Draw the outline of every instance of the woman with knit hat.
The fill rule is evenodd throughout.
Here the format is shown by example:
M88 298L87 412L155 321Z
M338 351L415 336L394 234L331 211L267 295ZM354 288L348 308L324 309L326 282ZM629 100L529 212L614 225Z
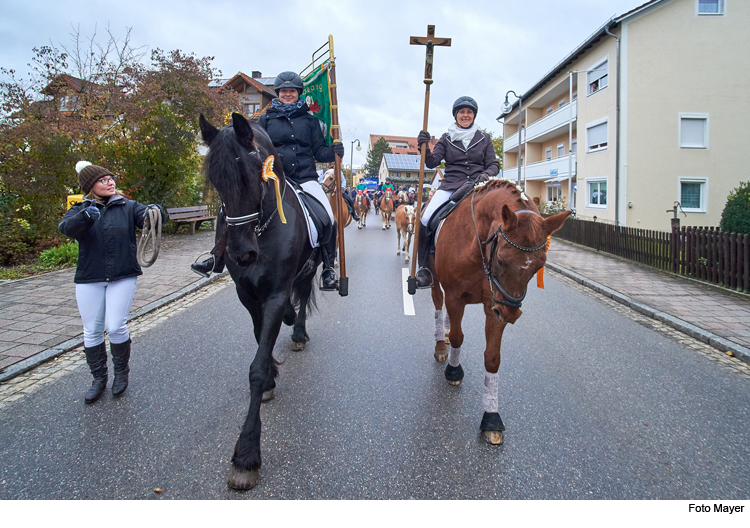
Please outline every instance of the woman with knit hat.
M85 199L68 210L58 228L60 232L78 241L79 253L75 277L77 302L84 328L84 347L86 359L94 379L85 397L85 403L92 403L98 400L107 385L107 356L104 335L105 330L109 337L114 368L113 395L120 396L128 386L130 348L131 340L126 324L127 316L135 293L137 278L142 272L137 260L136 227L143 229L147 206L125 198L115 190L115 177L108 169L81 160L76 165L80 185ZM158 205L164 218L164 210Z

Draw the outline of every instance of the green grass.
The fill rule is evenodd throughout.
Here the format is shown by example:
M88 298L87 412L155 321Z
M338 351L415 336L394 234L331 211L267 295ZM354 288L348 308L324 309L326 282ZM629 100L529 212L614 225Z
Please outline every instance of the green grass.
M28 264L9 267L0 267L0 280L14 280L37 275L49 272L67 268L67 266L44 266L36 263L34 264Z
M34 263L0 268L0 280L14 280L72 267L77 266L78 248L76 243L69 243L58 247L51 248L42 252Z

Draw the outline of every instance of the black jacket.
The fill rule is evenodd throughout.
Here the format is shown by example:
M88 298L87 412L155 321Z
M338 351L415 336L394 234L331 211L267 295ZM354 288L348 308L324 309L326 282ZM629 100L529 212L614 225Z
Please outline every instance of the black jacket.
M319 179L314 162L333 162L335 157L332 147L327 145L321 130L319 120L309 113L307 103L300 108L287 118L285 114L271 107L260 117L258 123L265 129L277 150L282 157L284 173L287 178L299 183Z
M146 206L116 194L110 198L106 205L99 204L94 200L85 200L68 210L58 228L60 232L78 241L79 245L78 263L74 283L111 282L125 278L141 275L142 271L137 261L136 227L143 228ZM93 203L100 211L100 218L94 221L84 212Z
M425 163L428 168L435 168L445 159L444 177L438 190L454 191L470 180L476 182L495 176L499 173L499 163L490 137L479 129L472 139L468 148L464 148L463 143L459 141L451 142L447 132L439 140L431 153L428 146Z

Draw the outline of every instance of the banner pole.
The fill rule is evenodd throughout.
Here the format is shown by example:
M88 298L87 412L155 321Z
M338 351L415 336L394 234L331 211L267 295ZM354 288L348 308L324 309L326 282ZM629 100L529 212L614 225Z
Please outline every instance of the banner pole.
M346 275L346 261L344 231L345 223L343 219L343 213L341 205L343 201L341 183L341 158L335 154L334 169L334 177L335 185L334 190L335 211L334 211L337 221L337 231L339 251L339 295L343 297L348 296L348 278ZM338 115L337 92L333 36L329 34L329 55L330 59L327 71L331 106L331 135L334 143L341 142Z

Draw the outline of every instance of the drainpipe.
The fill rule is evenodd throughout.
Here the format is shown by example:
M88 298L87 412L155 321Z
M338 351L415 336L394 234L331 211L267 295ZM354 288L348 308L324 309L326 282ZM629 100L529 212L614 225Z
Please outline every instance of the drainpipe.
M620 165L620 101L621 97L620 66L620 39L609 31L609 27L605 27L605 32L616 40L616 66L617 78L616 101L616 162L615 185L615 226L619 225L619 209Z

